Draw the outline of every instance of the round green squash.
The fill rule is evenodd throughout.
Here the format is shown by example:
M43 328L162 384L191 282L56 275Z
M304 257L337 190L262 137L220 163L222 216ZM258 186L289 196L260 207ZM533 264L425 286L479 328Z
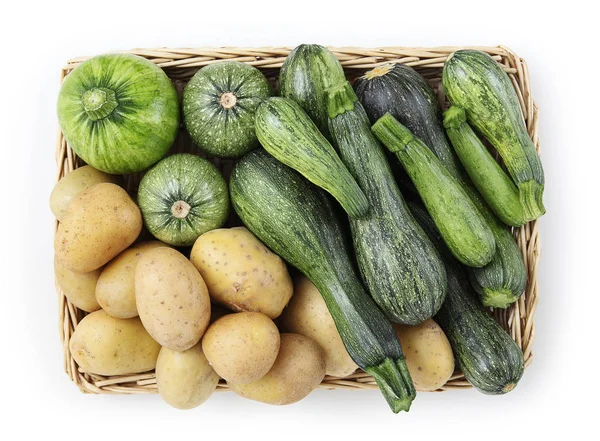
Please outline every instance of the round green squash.
M259 146L254 127L255 112L260 102L270 96L270 87L266 79L259 70L249 65L238 62L219 62L205 67L198 71L189 82L183 91L183 115L185 126L194 142L204 151L211 156L226 158L234 158L239 157Z
M219 170L207 160L193 154L174 154L163 159L146 173L140 183L138 193L138 203L142 213L145 225L154 236L161 241L174 246L191 246L199 236L207 231L221 227L227 219L229 211L229 199L227 185Z
M65 78L58 97L57 108L59 123L67 141L76 154L93 167L106 173L117 174L132 173L146 169L162 158L174 142L179 128L179 107L177 93L172 83L163 70L144 58L129 54L104 54L89 59L76 68Z

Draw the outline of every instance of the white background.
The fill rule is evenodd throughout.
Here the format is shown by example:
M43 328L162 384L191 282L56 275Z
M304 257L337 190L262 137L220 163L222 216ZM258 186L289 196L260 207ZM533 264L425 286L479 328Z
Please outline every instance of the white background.
M543 436L564 435L575 438L594 425L597 412L598 354L598 233L597 211L599 184L598 88L600 69L598 64L596 15L580 2L474 1L419 2L349 1L339 3L282 0L271 5L258 1L162 2L88 1L25 4L20 1L2 5L0 68L0 126L2 214L0 317L0 404L0 438L21 440L23 435L56 436L69 440L135 437L153 439L287 439L305 438L392 439L539 439ZM378 392L317 391L298 404L276 408L243 399L229 393L215 394L205 405L187 412L172 410L156 396L94 396L81 394L62 370L52 266L52 217L46 201L55 179L54 146L57 129L55 106L61 64L70 57L138 47L297 45L303 43L364 46L506 45L528 60L534 97L539 105L542 158L546 173L545 201L548 213L541 222L542 258L539 275L540 299L536 322L535 359L517 388L507 396L491 397L471 391L418 395L409 414L393 415Z

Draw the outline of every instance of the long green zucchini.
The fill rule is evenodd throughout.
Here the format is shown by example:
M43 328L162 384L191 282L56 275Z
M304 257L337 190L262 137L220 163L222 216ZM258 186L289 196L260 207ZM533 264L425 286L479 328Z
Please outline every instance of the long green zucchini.
M457 364L469 382L480 391L487 394L503 394L513 390L522 376L524 369L523 352L511 338L480 305L469 283L464 270L444 245L431 219L423 208L413 203L408 203L412 213L444 257L448 279L448 291L443 306L435 317L436 322L442 327L451 344Z
M519 197L519 192L513 181L509 178L478 137L473 131L466 120L466 115L463 109L452 105L444 114L444 126L455 151L471 180L498 218L505 223L512 226L519 226L525 223Z
M433 316L439 309L445 296L446 284L444 265L436 249L412 217L396 184L382 147L371 132L368 118L349 82L345 82L326 90L329 119L329 129L342 161L355 178L368 199L370 210L366 216L356 219L350 219L351 232L357 263L366 287L377 304L393 322L415 325Z
M452 54L445 62L442 75L443 87L451 103L464 109L471 126L487 138L499 153L519 190L520 201L526 221L536 219L545 213L542 197L544 186L544 174L540 159L528 134L517 95L509 78L496 61L487 54L477 50L459 50Z
M257 111L255 121L256 134L260 142L267 151L281 162L298 171L312 182L332 194L344 209L350 218L356 218L365 215L369 208L366 197L333 148L298 104L286 98L274 97L262 102Z
M442 121L442 113L433 90L426 80L410 67L401 65L390 66L386 65L367 73L355 83L357 95L364 107L372 123L388 112L397 119L425 143L442 162L447 170L464 184L464 188L487 221L493 232L496 244L496 253L489 264L481 268L469 268L470 279L485 306L505 307L512 303L523 293L526 281L526 271L520 249L510 232L492 213L481 196L469 181L447 138ZM403 190L407 189L406 179L399 177ZM390 162L396 175L397 159Z
M298 173L282 164L262 150L254 150L237 163L232 173L230 183L231 198L234 209L248 229L277 254L308 277L322 294L348 352L357 365L373 376L393 411L408 410L416 394L400 344L397 339L392 326L367 293L355 274L340 226L333 207L325 193L311 184Z
M495 252L495 243L493 234L485 219L478 210L461 184L444 166L441 162L421 140L413 136L411 132L394 118L391 114L387 113L373 125L372 130L375 135L391 152L395 153L414 184L446 243L454 255L467 266L481 267L490 262Z

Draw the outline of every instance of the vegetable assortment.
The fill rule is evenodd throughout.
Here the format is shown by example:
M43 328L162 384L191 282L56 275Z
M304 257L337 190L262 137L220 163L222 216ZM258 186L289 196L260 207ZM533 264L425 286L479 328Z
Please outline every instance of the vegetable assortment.
M161 68L135 55L107 54L87 60L67 76L58 98L59 121L70 147L88 164L66 175L54 188L49 203L59 223L55 241L55 272L57 283L72 304L86 313L70 337L69 349L81 372L104 376L136 374L155 370L158 393L168 405L189 410L208 400L221 379L239 396L274 405L287 405L307 397L327 375L344 378L359 368L372 375L393 412L408 411L417 392L442 388L458 366L472 385L486 394L503 394L515 388L524 371L523 352L484 307L506 308L525 291L526 273L521 253L507 226L519 226L542 215L543 170L524 126L517 98L508 77L491 57L476 51L456 51L444 64L443 85L452 105L444 115L428 82L409 66L383 64L355 81L353 89L335 55L320 45L300 45L284 60L275 89L257 68L230 60L200 68L183 90L182 121L190 137L209 159L187 153L168 154L180 127L180 108L174 86ZM135 195L125 192L120 174L144 172ZM225 175L210 161L214 158L236 158L231 176ZM506 173L486 146L487 139L506 163Z

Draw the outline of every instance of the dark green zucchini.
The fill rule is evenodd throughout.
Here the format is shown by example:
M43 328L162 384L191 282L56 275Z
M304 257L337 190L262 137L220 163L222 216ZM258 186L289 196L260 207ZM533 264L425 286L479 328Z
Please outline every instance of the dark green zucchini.
M355 274L344 238L332 205L325 192L312 185L298 173L282 164L261 149L248 154L237 163L232 173L230 184L231 198L235 211L248 229L277 254L308 277L322 294L348 352L357 365L373 376L393 411L408 410L416 394L402 351L391 324L369 296Z
M444 245L431 219L423 208L413 203L409 203L410 210L437 247L445 260L448 279L448 290L444 304L434 319L441 326L449 340L458 366L462 371L469 382L480 391L487 394L503 394L513 390L522 376L524 369L523 353L505 330L501 328L479 303L468 281L466 273Z
M355 178L368 199L370 210L366 216L349 220L357 263L366 287L375 301L392 322L415 325L433 316L439 309L445 296L446 282L444 266L438 253L422 230L412 217L395 182L382 147L371 132L369 121L350 84L346 81L327 90L327 98L330 132L342 160Z
M293 101L285 98L274 97L266 100L259 106L255 121L256 133L260 142L266 151L283 163L299 172L313 183L332 194L352 219L365 215L369 209L368 202L364 194L335 151L301 107Z
M515 240L507 228L494 216L468 178L448 141L442 121L442 114L434 92L425 79L408 66L397 65L392 69L388 67L373 70L356 82L357 94L372 122L388 112L406 126L430 148L454 177L462 181L465 189L486 219L493 232L497 250L491 262L483 268L468 268L472 283L486 306L505 307L516 300L524 291L526 280L526 272L521 252ZM399 164L395 158L390 164ZM408 188L404 180L403 189Z
M471 180L498 218L505 223L512 226L519 226L525 223L519 197L519 192L513 181L505 173L466 121L466 115L463 109L452 105L444 114L444 125L449 138L455 151Z
M464 189L462 183L453 176L419 138L414 137L412 133L395 119L391 114L387 113L373 125L372 130L381 143L396 155L411 179L446 243L455 256L466 265L480 268L490 262L495 252L495 242L493 234L487 223Z
M319 45L313 44L300 44L286 58L281 68L279 76L279 87L281 96L292 100L299 104L310 117L322 133L329 139L325 90L330 87L346 80L342 66L335 56L327 49Z
M518 188L525 221L536 219L545 213L542 197L544 186L544 173L540 159L526 129L523 116L517 95L510 79L497 62L486 53L474 50L458 50L445 61L442 77L444 89L451 103L464 109L470 125L487 139L497 150Z

